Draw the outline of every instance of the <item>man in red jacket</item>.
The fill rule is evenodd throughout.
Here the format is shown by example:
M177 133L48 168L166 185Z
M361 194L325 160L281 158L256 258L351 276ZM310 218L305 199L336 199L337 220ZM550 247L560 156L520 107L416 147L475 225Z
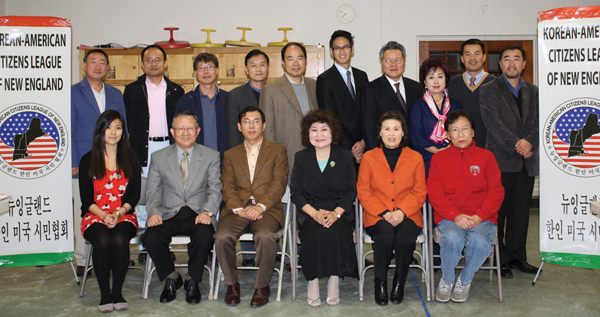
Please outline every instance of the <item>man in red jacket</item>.
M436 300L446 302L451 299L456 302L465 302L468 298L472 279L491 252L493 240L496 234L498 213L504 197L504 189L501 183L501 174L493 154L489 151L475 146L473 119L465 110L450 112L445 123L445 128L452 143L448 149L435 154L432 158L427 186L430 202L435 211L434 220L441 234L440 249L442 275L436 294ZM454 270L462 257L462 251L465 246L465 266L455 284Z

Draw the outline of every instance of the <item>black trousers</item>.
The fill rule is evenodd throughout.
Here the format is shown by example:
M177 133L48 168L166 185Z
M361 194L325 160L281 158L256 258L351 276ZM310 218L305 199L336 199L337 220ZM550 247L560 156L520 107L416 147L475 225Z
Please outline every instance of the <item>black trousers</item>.
M198 214L188 207L184 205L174 217L163 221L162 225L147 228L144 236L143 243L147 250L149 255L155 263L156 268L160 281L164 280L169 274L175 271L175 267L170 255L169 245L172 241L172 237L178 235L185 235L189 236L191 241L188 245L188 253L189 257L188 266L188 275L193 279L198 282L202 281L203 268L212 249L214 241L214 229L212 225L194 224Z
M526 245L529 221L529 205L533 190L535 178L529 176L524 165L520 172L501 173L501 181L505 191L505 195L504 200L498 213L498 230L501 265L504 265L513 260L527 260Z
M378 221L375 225L365 228L365 230L374 241L373 249L374 253L374 268L375 278L384 282L387 278L387 273L388 267L391 262L394 252L396 257L396 270L395 274L399 281L405 281L415 248L417 238L422 231L422 228L417 226L411 219L407 218L401 223L394 228L390 223L383 219Z

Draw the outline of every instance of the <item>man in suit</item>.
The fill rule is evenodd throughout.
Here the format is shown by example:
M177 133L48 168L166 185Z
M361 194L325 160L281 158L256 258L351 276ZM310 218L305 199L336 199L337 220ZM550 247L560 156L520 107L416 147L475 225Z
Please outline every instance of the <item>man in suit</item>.
M175 115L170 131L175 140L175 144L153 153L146 188L148 219L147 223L148 227L144 236L143 243L154 262L160 280L166 280L164 289L160 296L160 302L166 303L176 299L176 290L183 285L183 279L175 269L174 264L169 254L169 246L172 235L188 235L191 241L188 245L188 277L185 282L186 300L189 304L198 304L201 300L199 285L202 279L203 268L212 249L214 229L212 215L217 212L221 201L221 190L219 153L204 146L196 144L196 138L200 132L195 115L187 110Z
M374 149L377 137L376 126L379 119L386 111L396 111L401 113L405 117L405 122L409 122L408 117L412 103L423 95L423 91L421 85L417 82L403 76L406 60L406 51L403 45L394 41L390 41L380 49L379 56L381 65L384 75L366 84L364 90L361 100L361 115L363 122L363 136L367 150Z
M500 256L502 277L513 278L512 268L534 275L538 269L527 262L526 245L529 217L529 204L533 191L535 176L539 174L539 126L538 121L539 111L538 87L530 83L524 82L521 76L526 63L526 52L518 46L509 46L501 52L500 67L503 75L481 87L480 95L481 113L483 121L487 129L487 141L486 148L494 154L500 168L502 184L505 190L504 200L498 214Z
M292 42L285 45L281 50L283 68L285 72L282 77L265 86L260 99L260 108L265 114L266 122L270 123L264 131L264 137L268 140L286 146L289 166L293 166L295 153L303 149L300 133L300 124L303 117L309 112L318 109L316 95L316 81L310 78L303 77L306 70L306 49L299 43Z
M461 44L461 60L465 66L466 71L462 74L454 77L449 81L448 88L450 97L458 100L462 105L464 110L470 114L474 122L475 136L476 145L485 149L487 131L481 117L481 110L479 100L480 92L479 88L483 85L494 80L495 77L484 71L483 68L487 56L484 43L478 39L470 39Z
M77 264L77 275L83 275L85 260L85 241L79 229L81 222L80 210L81 204L78 182L79 162L82 156L92 150L94 129L98 117L106 110L118 110L126 120L126 113L121 92L117 89L103 82L109 66L109 59L107 54L99 49L92 49L86 53L83 59L83 66L86 76L82 81L72 86L71 91L71 117L72 163L74 213L75 237L75 250L74 254Z
M253 232L257 251L256 263L259 268L255 284L255 291L251 301L251 307L261 307L269 302L270 289L269 284L274 267L277 251L277 235L275 234L284 222L281 199L286 190L287 178L289 169L285 146L265 140L262 135L266 127L265 116L260 109L251 106L242 110L238 116L238 128L244 137L244 143L229 150L225 153L222 176L224 205L219 220L219 225L215 239L216 252L228 286L224 303L234 306L240 303L240 286L238 279L236 260L236 242L243 233Z
M256 49L249 52L245 58L245 71L249 78L247 83L231 90L228 94L226 110L227 122L227 135L228 145L230 149L243 143L244 137L238 128L238 115L245 107L252 106L258 108L259 104L260 94L266 83L266 78L268 77L269 65L269 57L262 51Z
M358 102L362 93L364 87L368 80L367 74L363 71L351 66L351 58L354 51L353 35L347 31L342 30L338 30L333 33L329 42L330 52L334 59L334 65L323 73L317 77L317 99L319 107L334 112L342 124L343 138L342 142L340 146L346 149L351 150L357 163L360 163L365 147L365 143L362 136Z
M178 100L184 93L183 89L163 75L168 65L166 52L160 46L150 45L141 51L141 67L145 74L126 86L123 96L128 120L127 125L131 147L138 156L142 169L142 176L147 178L152 153L170 145L169 125L172 121L175 113L175 108ZM136 213L140 226L144 227L147 215L145 206L136 206ZM140 263L145 263L145 254L139 254Z
M229 92L219 89L216 83L218 75L218 68L219 64L218 59L214 54L204 52L197 55L194 60L194 73L199 84L194 90L187 93L177 103L176 113L186 110L188 110L195 114L198 118L201 131L197 139L197 143L220 152L220 156L222 161L224 152L228 149L227 138L227 129L226 106Z

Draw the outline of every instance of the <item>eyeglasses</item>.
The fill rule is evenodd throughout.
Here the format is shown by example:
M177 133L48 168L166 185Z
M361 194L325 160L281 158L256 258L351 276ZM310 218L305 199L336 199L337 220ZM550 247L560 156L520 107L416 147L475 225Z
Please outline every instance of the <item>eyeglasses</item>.
M155 58L157 59L148 59L144 60L145 63L149 65L153 64L154 63L158 64L163 60L159 58Z
M175 131L180 134L181 134L185 131L189 132L187 133L192 133L196 131L197 127L189 127L185 128L174 128L174 132Z
M458 135L462 133L462 134L466 135L472 129L468 127L463 127L461 128L454 128L449 132L453 135Z
M392 59L388 58L389 59L382 60L387 64L399 64L403 62L404 60L401 58L396 59Z
M243 121L242 121L245 125L249 125L248 126L252 124L255 125L260 125L262 122L262 120L258 119L250 120L252 119L247 119Z
M345 46L339 47L340 46L333 47L334 52L335 51L339 51L346 50L351 48L351 46L347 45L343 45Z
M204 71L205 69L211 71L217 68L213 65L207 65L205 66L201 66L197 67L197 70L200 71Z

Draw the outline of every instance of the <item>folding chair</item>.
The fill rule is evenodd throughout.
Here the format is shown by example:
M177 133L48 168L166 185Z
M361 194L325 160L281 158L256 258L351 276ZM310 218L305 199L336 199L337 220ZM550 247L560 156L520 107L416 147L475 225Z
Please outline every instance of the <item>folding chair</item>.
M278 288L276 301L279 302L281 298L282 285L284 272L285 261L285 257L291 258L290 254L286 252L287 250L287 240L289 236L289 228L290 218L289 216L291 208L290 195L290 190L288 186L284 195L282 198L282 203L286 204L286 209L284 212L284 227L278 231L277 234L280 239L283 237L282 245L282 250L276 253L281 256L280 268L275 267L274 269L278 275ZM218 300L218 293L221 277L224 275L219 264L216 283L214 291L214 299ZM246 233L240 236L239 241L254 242L252 233ZM238 266L237 270L258 270L259 268L255 266L251 267ZM235 255L246 254L256 254L256 251L240 251Z
M499 302L503 302L502 280L501 276L500 255L497 230L494 238L492 251L488 259L488 265L484 265L479 269L490 270L489 278L489 282L492 282L493 278L493 271L496 270L498 283ZM439 258L439 256L433 256L433 242L434 242L439 244L441 239L441 233L438 228L432 229L433 225L433 210L430 204L428 210L429 218L429 232L433 232L431 236L434 238L429 242L431 251L429 255L431 265L429 270L431 275L430 284L431 299L435 298L435 278L433 274L433 269L441 269L441 267L433 265L433 261L434 257ZM465 265L460 265L455 268L458 269L463 269ZM494 258L496 263L494 266Z
M429 264L429 248L427 236L428 230L428 223L426 219L426 207L427 203L425 203L422 208L423 220L424 225L421 233L417 238L416 243L421 244L421 252L415 250L414 254L418 255L420 261L416 264L411 264L409 268L417 268L421 270L422 274L422 281L426 287L427 301L431 301L430 290L430 275L428 270ZM364 301L364 293L365 275L368 270L374 267L374 264L364 267L366 256L374 252L370 250L365 253L364 250L364 243L373 243L373 241L369 235L364 231L363 224L363 206L358 203L356 219L358 219L357 227L360 233L359 236L361 238L357 244L359 249L357 253L360 277L359 282L359 300ZM388 267L395 268L395 264L391 263Z

